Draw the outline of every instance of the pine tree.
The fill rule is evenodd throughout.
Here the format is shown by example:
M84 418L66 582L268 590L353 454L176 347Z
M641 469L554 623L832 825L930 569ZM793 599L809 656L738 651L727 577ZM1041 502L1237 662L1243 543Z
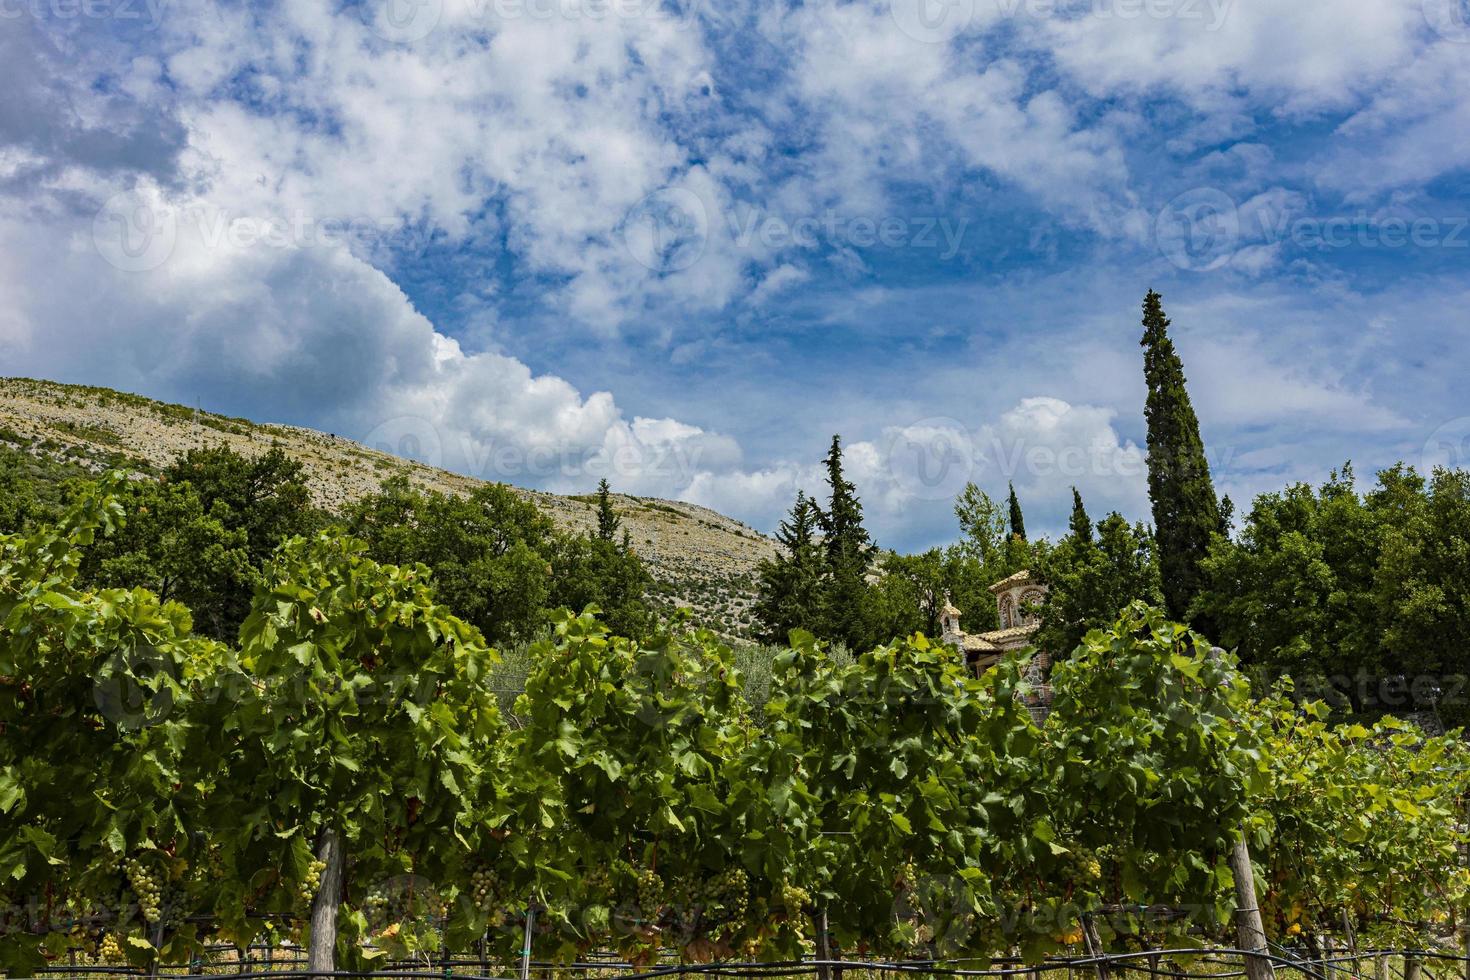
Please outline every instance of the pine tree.
M876 549L862 521L862 507L852 483L846 480L843 471L840 437L834 435L829 453L824 461L830 492L829 506L818 514L826 557L826 579L824 593L824 638L844 643L854 652L865 649L871 642L872 611L869 602L867 575Z
M606 541L616 541L621 525L621 520L613 508L609 482L604 478L599 483L597 491L597 538Z
M1013 484L1008 484L1009 490L1009 526L1010 536L1025 541L1026 537L1023 515Z
M1150 290L1143 304L1143 337L1145 378L1148 391L1146 407L1149 485L1166 607L1172 618L1183 620L1203 586L1202 560L1206 557L1212 536L1222 529L1220 506L1213 486L1198 423L1188 394L1182 363L1167 332L1170 322L1164 314L1159 293ZM1207 624L1195 623L1207 630Z
M1093 532L1092 525L1084 507L1079 491L1073 486L1073 507L1069 523L1069 528L1072 538L1080 544L1091 544L1093 539Z
M761 561L758 571L758 595L752 611L762 627L759 636L764 643L787 644L791 630L801 628L814 631L820 628L821 589L825 560L824 553L816 538L818 523L818 508L803 492L799 492L789 518L782 522L775 536L781 551L775 557Z

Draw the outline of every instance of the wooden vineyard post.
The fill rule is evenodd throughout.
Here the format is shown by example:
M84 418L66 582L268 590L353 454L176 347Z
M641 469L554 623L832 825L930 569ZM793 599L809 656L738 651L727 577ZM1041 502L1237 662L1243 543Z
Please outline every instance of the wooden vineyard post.
M345 863L342 844L335 829L330 828L323 830L318 847L317 858L324 866L310 913L311 938L308 953L308 970L315 974L326 974L334 972L339 908L342 893Z
M1110 971L1108 963L1102 959L1104 952L1100 934L1093 914L1083 914L1082 919L1082 930L1085 943L1089 954L1097 959L1095 970L1098 980L1110 980Z
M1232 850L1230 863L1235 885L1238 946L1245 954L1245 969L1249 980L1275 980L1274 967L1266 956L1269 951L1255 888L1254 874L1248 845L1243 826L1240 836Z
M831 959L830 941L828 931L828 917L825 908L817 912L817 957L819 961L817 972L818 980L831 980L832 972L829 964Z
M1246 974L1249 980L1275 980L1274 966L1268 957L1269 949L1256 893L1253 867L1246 835L1246 827L1242 824L1238 839L1232 849L1229 862L1233 877L1236 903L1237 944L1244 954ZM1210 652L1213 659L1218 660L1224 653L1222 648L1212 647Z

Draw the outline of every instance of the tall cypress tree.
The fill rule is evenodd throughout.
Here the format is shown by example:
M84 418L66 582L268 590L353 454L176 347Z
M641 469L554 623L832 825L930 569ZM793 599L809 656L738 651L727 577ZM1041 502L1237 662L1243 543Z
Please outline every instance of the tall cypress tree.
M791 630L801 628L813 631L820 628L821 588L825 557L816 537L819 512L813 501L800 491L789 518L782 522L774 537L782 550L775 557L761 561L758 571L758 596L753 608L754 615L761 625L760 637L765 643L782 644L787 643Z
M1145 378L1148 392L1146 406L1149 485L1166 607L1172 618L1183 620L1204 584L1200 563L1207 553L1211 537L1222 529L1221 515L1196 417L1186 387L1183 365L1167 332L1170 322L1163 312L1160 294L1150 289L1143 305L1143 337Z
M1093 529L1079 492L1076 487L1072 487L1074 502L1069 524L1069 530L1072 538L1080 544L1091 544L1093 539Z
M606 541L614 541L621 526L621 520L612 506L610 487L608 481L604 478L599 483L597 491L597 538Z
M825 637L844 643L854 652L865 649L871 642L873 616L866 577L876 549L862 521L862 507L853 484L845 479L843 470L840 437L834 435L829 453L824 461L830 492L829 506L818 515L826 557L826 580L824 592Z
M1011 538L1018 538L1022 541L1026 540L1024 521L1020 505L1012 483L1008 484L1009 492L1009 529Z

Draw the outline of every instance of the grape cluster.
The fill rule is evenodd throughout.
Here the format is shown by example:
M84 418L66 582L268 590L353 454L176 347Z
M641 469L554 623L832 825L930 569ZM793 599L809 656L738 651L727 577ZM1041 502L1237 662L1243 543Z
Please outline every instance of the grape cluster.
M109 933L103 937L97 948L97 956L105 964L118 964L125 961L125 955L116 935Z
M302 881L297 884L296 900L301 905L309 908L320 886L321 877L326 867L325 861L313 860L309 865Z
M638 905L646 916L653 918L662 905L664 898L664 884L656 872L650 868L639 869L636 878L636 893Z
M738 920L743 919L748 911L749 897L749 879L743 868L733 866L728 868L709 882L709 895L713 902L721 907L731 919Z
M497 891L497 882L493 873L485 868L478 868L471 873L471 893L475 905L482 910L488 911L492 907Z
M599 866L587 874L585 878L585 883L587 890L590 894L601 896L611 894L613 889L611 873L606 866Z
M789 917L796 917L810 905L811 901L810 893L806 889L795 886L787 880L783 880L780 887L780 903Z
M26 911L22 906L7 899L0 899L0 934L6 935L21 931L24 927L26 915Z
M152 925L161 919L161 908L162 888L145 866L137 858L130 858L125 863L125 871L132 889L138 899L141 912L145 920Z

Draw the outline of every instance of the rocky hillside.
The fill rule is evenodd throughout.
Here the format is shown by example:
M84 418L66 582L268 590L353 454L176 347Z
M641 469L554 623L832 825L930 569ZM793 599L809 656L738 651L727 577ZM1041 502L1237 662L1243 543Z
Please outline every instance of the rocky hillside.
M304 465L317 505L334 510L374 490L384 478L401 473L420 486L448 492L466 493L481 481L375 451L350 440L307 429L230 418L112 390L25 379L0 379L0 440L31 454L80 465L93 472L115 467L142 474L155 470L189 447L223 443L246 455L277 445ZM618 496L620 511L635 547L658 582L661 603L692 608L700 622L733 636L747 636L750 628L749 611L757 563L775 550L772 541L748 526L703 507L677 501ZM591 500L514 488L543 508L559 526L577 530L592 528L596 520Z

